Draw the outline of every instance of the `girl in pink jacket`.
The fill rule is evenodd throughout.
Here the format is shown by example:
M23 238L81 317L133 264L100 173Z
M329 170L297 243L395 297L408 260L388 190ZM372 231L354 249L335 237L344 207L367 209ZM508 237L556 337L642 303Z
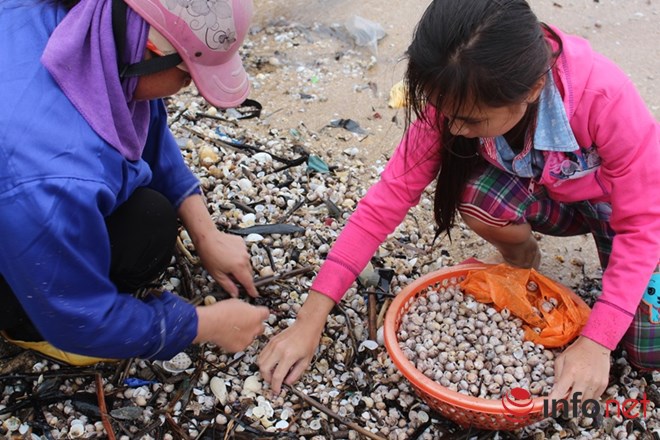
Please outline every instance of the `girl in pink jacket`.
M555 384L550 398L562 398L568 393L581 392L583 399L599 398L608 384L610 353L622 340L633 365L652 369L660 367L660 294L650 280L660 256L660 150L658 125L626 75L609 60L593 51L587 41L540 23L524 0L434 0L423 15L407 53L408 129L378 182L368 191L330 252L294 325L275 337L264 350L259 361L262 374L277 392L282 382L293 383L307 367L319 341L327 314L345 293L382 242L397 227L428 185L436 180L434 215L440 232L449 232L459 213L467 225L498 249L508 264L526 268L539 266L540 252L532 231L561 236L591 233L595 239L603 271L603 289L580 336L557 358Z

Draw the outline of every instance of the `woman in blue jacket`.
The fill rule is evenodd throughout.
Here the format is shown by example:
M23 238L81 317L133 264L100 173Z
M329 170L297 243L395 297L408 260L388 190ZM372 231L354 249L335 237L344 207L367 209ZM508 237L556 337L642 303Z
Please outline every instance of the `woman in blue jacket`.
M96 361L91 357L168 359L193 342L212 342L229 351L243 350L261 332L269 311L235 299L197 308L171 293L153 294L143 301L130 295L153 280L170 262L176 238L178 217L189 233L205 268L225 290L236 297L239 291L232 279L243 285L249 295L256 296L249 256L241 238L220 233L210 218L195 177L187 167L168 127L163 98L194 81L202 96L218 107L232 107L244 100L248 92L247 77L237 51L246 34L252 11L251 1L224 0L191 7L174 0L83 0L65 3L39 0L8 0L0 3L0 238L0 328L7 339L66 361L82 364Z

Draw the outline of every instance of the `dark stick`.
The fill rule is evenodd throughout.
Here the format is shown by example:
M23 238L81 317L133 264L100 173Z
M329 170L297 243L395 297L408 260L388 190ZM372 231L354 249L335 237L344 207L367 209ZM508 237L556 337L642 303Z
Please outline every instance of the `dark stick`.
M370 287L367 291L368 295L367 301L368 311L368 331L369 339L375 341L377 338L377 317L378 313L377 306L377 297L375 289Z
M385 439L354 423L337 414L325 406L293 387L283 383L283 387L288 389L294 394L315 408L338 421L342 424L348 427L369 438L376 440L385 440Z
M165 418L168 424L178 437L185 440L188 440L188 436L179 425L178 425L169 412L168 412L166 413L165 414Z
M307 199L303 198L277 220L277 223L282 223L288 219L291 215L306 203Z
M103 385L103 381L102 377L100 373L96 373L95 378L98 404L102 422L108 436L108 440L115 440L116 437L109 419L106 405Z
M254 280L255 287L259 287L270 284L276 281L304 274L310 272L314 270L314 268L310 266L305 266L305 267L294 269L290 271L285 272L264 277L259 277Z

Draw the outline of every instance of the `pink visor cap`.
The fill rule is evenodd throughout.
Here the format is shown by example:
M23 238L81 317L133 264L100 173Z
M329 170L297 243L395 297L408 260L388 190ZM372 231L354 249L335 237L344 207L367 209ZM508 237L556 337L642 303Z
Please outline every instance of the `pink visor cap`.
M253 13L253 0L125 0L128 5L169 41L181 57L201 95L214 106L222 108L235 107L245 100L249 92L249 81L238 51L247 33Z

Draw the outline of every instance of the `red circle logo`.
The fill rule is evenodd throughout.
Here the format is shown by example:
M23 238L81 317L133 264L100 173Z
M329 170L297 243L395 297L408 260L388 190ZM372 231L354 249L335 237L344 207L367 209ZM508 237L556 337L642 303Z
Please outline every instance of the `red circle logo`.
M514 422L523 422L527 420L529 415L533 408L533 403L530 392L523 388L517 387L512 389L502 398L502 402L505 409L504 417L509 421Z

